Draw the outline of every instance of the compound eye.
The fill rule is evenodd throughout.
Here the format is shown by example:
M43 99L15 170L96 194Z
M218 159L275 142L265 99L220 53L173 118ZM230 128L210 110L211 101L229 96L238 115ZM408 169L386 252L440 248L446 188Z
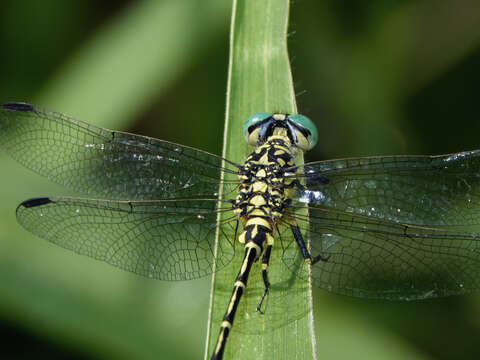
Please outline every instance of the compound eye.
M273 115L270 113L256 113L251 115L244 124L242 131L245 141L252 146L257 146L258 142L260 127L256 126L255 125L262 121L271 117Z
M298 130L296 132L297 138L298 140L296 146L304 151L312 149L316 144L318 140L318 132L315 125L308 117L297 114L287 116L287 117L299 127L307 131L303 133Z

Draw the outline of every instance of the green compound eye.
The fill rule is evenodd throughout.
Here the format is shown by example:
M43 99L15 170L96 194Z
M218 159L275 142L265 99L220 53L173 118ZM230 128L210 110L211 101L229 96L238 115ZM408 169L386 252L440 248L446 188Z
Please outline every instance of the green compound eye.
M272 114L270 113L255 113L248 118L244 124L242 130L243 135L246 142L253 146L257 146L258 136L258 131L253 131L251 134L248 129L253 125L268 118L272 116Z
M318 132L314 123L310 119L305 116L297 114L293 114L288 116L288 120L289 119L301 128L308 130L309 134L306 138L308 145L302 146L300 144L296 145L305 150L309 150L313 148L316 144L318 140ZM304 136L301 134L296 134L299 138Z

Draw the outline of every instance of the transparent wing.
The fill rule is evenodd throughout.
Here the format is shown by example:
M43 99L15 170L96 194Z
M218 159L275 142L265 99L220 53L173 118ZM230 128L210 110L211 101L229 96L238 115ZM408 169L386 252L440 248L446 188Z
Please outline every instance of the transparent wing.
M309 206L309 218L296 215L286 216L288 221L296 221L310 243L312 256L321 255L326 261L320 260L312 266L313 285L335 293L356 297L395 300L411 300L446 296L471 292L480 290L480 237L478 233L415 226ZM293 271L297 263L294 256L284 256L283 260ZM295 242L290 242L287 247L297 246ZM305 269L301 274L305 275Z
M17 103L8 103L0 106L0 147L4 148L8 154L25 166L48 178L73 190L99 198L143 200L174 198L183 198L214 197L218 191L222 172L237 173L237 165L225 160L226 168L222 167L222 158L200 150L148 137L110 130L94 126L59 113L47 111L29 104Z
M480 150L437 156L398 156L355 158L308 163L290 171L299 170L307 187L297 194L297 199L303 203L391 221L428 226L463 226L480 224ZM474 230L480 231L480 226Z
M184 280L198 278L211 273L214 261L217 270L223 268L234 256L234 239L224 235L235 227L237 220L226 221L219 228L219 244L216 255L214 250L218 211L222 211L218 201L214 200L156 201L116 201L55 197L53 198L40 198L28 200L19 205L17 209L17 219L22 226L34 234L65 248L106 262L123 269L147 277L165 280Z

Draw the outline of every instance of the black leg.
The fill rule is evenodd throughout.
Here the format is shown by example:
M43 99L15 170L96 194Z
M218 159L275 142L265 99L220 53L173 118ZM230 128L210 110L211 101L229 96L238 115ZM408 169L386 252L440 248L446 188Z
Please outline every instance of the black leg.
M264 300L268 292L270 285L270 283L268 279L268 269L270 258L272 247L272 245L267 245L267 246L263 255L262 260L262 275L265 287L264 292L258 305L257 306L256 311L261 312L261 307Z
M309 261L312 265L321 260L322 261L327 262L330 256L324 257L322 255L318 255L314 257L312 257L307 248L307 247L300 230L297 225L290 225L293 235L295 239L305 261Z

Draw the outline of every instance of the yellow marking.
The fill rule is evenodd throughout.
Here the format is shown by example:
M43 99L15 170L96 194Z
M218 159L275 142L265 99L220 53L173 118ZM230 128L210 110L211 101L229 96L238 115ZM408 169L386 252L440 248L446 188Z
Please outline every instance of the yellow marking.
M285 154L285 151L281 148L283 147L277 146L274 147L277 149L279 149L275 151L274 154L275 156L279 156Z
M261 247L253 242L249 242L244 246L250 250L253 249L257 250L256 251L256 259L257 257L257 260L260 255L261 251ZM245 264L241 266L243 267L242 268L241 272L243 275L244 271L243 268L246 267L247 263L245 260ZM247 258L246 259L247 261Z
M283 167L285 165L285 161L281 158L277 158L277 161L279 165Z
M305 260L304 258L305 263L310 264L311 264L311 259L310 258L306 258Z
M274 144L273 146L275 149L282 150L286 153L291 154L291 153L290 149L286 146L279 144ZM284 139L282 138L282 140L286 140Z
M259 135L258 137L258 135L260 131L260 129L258 128L254 130L248 135L248 140L249 144L253 145L257 143Z
M277 218L277 219L282 217L283 215L282 213L277 211L272 211L274 212L271 212L272 217Z
M268 164L268 152L267 152L259 159L258 163L263 164Z
M258 181L252 184L252 191L255 192L259 192L263 193L267 192L268 188L266 183L264 182Z
M258 233L258 226L256 225L254 225L253 229L251 231L251 237L252 239L256 237Z
M297 131L296 132L297 136L297 140L296 147L301 149L304 150L304 151L308 149L309 145L309 143L307 139L301 132Z
M266 204L265 198L261 195L256 195L250 199L249 203L254 205L254 206L258 207L262 206Z
M273 246L274 244L274 238L270 233L266 233L266 241L267 245Z
M227 311L228 316L233 311L233 307L235 303L237 295L238 288L235 288L234 293L233 292Z
M267 270L268 266L268 264L264 263L262 263L262 270Z
M274 119L278 121L282 121L286 119L286 115L284 114L274 114L272 115L273 119Z
M248 249L243 262L242 263L242 267L241 267L239 275L243 275L245 273L247 264L248 262L248 257L250 253L251 249L251 247L247 245L251 244L249 243L248 243L244 246ZM237 290L238 289L235 289L235 293Z
M257 208L253 209L253 206L252 209L249 211L248 212L249 216L254 217L258 217L267 215L264 213L266 212L261 209Z
M218 354L221 348L221 346L224 340L223 339L224 335L223 337L223 328L221 332L220 332L217 344L215 351L215 354Z
M290 141L287 134L287 130L283 128L278 128L278 127L274 129L273 135L268 138L269 141L277 139L279 139L283 141L287 144L290 145Z
M232 325L229 321L223 320L225 321L222 321L221 327L224 328L226 328L231 329Z
M239 242L243 244L245 244L245 237L246 231L243 231L240 235L238 239Z
M237 280L234 284L234 286L244 288L246 287L245 283L239 280Z
M262 170L257 171L256 176L257 177L266 177L266 173L265 169L260 169Z
M271 230L271 228L270 224L266 219L259 217L252 217L248 219L245 225L245 226L252 225L261 225Z

